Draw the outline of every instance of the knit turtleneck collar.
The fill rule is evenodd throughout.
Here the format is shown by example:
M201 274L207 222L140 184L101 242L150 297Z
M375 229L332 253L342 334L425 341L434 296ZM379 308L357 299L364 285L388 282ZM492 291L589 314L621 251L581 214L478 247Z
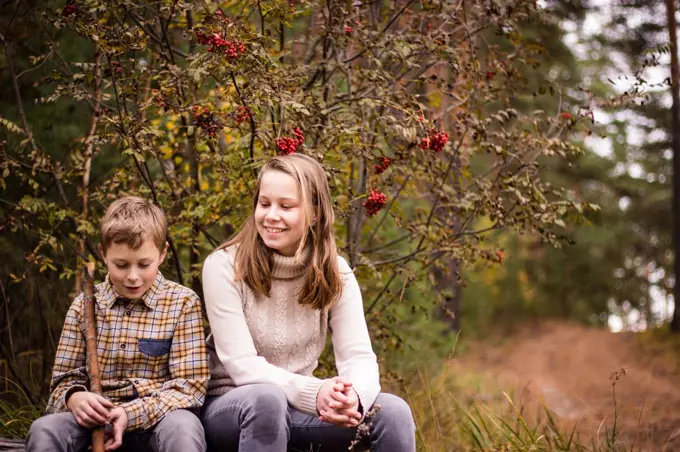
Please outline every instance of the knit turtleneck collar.
M297 279L303 275L309 263L309 259L311 254L311 248L308 246L303 249L299 260L294 256L289 257L273 252L272 255L273 260L272 271L272 278L283 280Z

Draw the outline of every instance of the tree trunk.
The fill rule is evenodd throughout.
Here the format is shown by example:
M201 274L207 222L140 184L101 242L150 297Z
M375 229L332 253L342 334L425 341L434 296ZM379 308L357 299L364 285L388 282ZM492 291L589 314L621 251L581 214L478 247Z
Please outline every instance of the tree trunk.
M434 272L434 276L438 290L449 290L451 294L445 296L441 304L438 308L438 315L448 323L451 331L456 332L460 330L461 289L458 281L459 265L458 261L454 259L448 259L446 266L446 270L436 269Z
M680 71L678 66L677 43L677 26L675 16L675 7L674 0L666 0L667 16L669 35L671 59L671 82L672 104L672 120L671 127L673 158L673 173L672 177L673 193L672 211L674 262L674 272L676 280L673 293L675 304L674 312L670 327L673 332L680 333L680 310L677 305L680 300L680 284L677 280L680 276L680 98L679 85Z

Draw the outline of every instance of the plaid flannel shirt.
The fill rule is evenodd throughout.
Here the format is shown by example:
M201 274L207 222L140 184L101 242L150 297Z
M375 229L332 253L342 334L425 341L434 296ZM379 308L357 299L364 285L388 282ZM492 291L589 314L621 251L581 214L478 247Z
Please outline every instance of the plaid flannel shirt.
M159 272L153 286L139 299L132 301L116 296L107 274L105 281L96 286L95 304L97 335L97 352L101 371L103 396L125 409L128 417L128 430L153 428L167 413L175 409L200 407L204 402L209 376L208 354L206 350L200 300L194 292L179 284L165 279ZM73 301L67 314L56 354L51 383L51 395L47 408L48 413L66 411L66 400L73 392L86 390L89 380L86 365L86 349L83 294Z

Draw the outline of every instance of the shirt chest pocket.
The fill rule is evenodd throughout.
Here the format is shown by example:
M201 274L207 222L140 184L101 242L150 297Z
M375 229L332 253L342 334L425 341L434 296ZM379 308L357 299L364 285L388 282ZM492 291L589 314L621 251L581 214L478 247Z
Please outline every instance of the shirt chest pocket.
M141 378L167 380L169 373L169 368L170 352L172 344L172 339L163 339L139 338L137 355L140 359L138 371Z
M145 356L151 358L158 358L168 354L170 351L172 343L172 339L155 339L139 338L138 343L139 351Z

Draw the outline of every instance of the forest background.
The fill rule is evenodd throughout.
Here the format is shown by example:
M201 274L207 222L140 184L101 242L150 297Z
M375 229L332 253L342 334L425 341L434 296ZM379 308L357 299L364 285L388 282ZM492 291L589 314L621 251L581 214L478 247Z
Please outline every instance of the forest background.
M603 330L642 331L639 347L678 344L666 331L673 314L672 162L669 33L665 2L657 0L542 1L516 0L384 1L262 0L226 1L69 1L0 1L0 254L0 310L1 436L22 437L46 400L51 366L65 311L83 285L79 270L87 259L98 262L97 280L105 276L97 248L97 223L107 205L124 192L151 198L169 214L171 250L162 272L200 293L201 260L243 224L260 162L275 153L303 152L324 162L334 198L338 244L359 279L372 338L381 362L385 385L408 397L418 419L420 447L426 450L502 449L573 450L636 446L630 432L617 431L616 403L593 439L539 396L536 413L525 412L512 389L497 399L502 384L466 366L451 353L480 356L485 345L511 343L522 328L556 318ZM648 444L672 444L673 422L646 436ZM600 377L612 389L623 373L614 367ZM327 349L318 374L330 372L333 354Z

